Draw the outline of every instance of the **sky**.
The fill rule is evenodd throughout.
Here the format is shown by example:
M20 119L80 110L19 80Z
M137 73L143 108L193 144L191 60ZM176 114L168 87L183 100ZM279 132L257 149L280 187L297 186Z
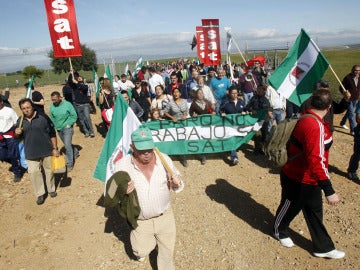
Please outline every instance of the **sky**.
M195 27L201 24L201 19L208 18L218 18L220 23L220 31L222 51L226 49L226 35L223 27L231 27L231 31L239 47L243 51L247 49L263 49L284 48L292 45L301 28L305 29L319 46L334 46L360 43L360 17L358 11L358 0L349 0L345 2L332 0L324 1L309 0L295 1L283 0L271 1L267 0L245 1L226 0L218 1L211 0L153 1L129 0L125 1L115 0L74 0L80 41L96 51L99 63L109 62L113 59L119 61L135 60L141 56L152 59L181 55L195 55L195 51L191 51L189 44L195 32ZM33 65L43 68L49 68L50 61L46 54L52 48L44 3L42 0L12 0L1 2L0 31L0 73L21 70L24 66ZM238 52L234 47L232 52Z

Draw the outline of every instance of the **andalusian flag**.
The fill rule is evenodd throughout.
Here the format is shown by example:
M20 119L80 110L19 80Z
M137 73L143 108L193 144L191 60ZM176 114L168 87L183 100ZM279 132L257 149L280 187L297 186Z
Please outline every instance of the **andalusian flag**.
M327 60L313 40L309 36L304 29L302 29L294 44L290 50L287 56L284 60L271 76L269 79L269 84L275 89L282 94L292 102L299 106L310 97L314 89L316 82L322 78L329 65Z
M113 78L110 68L109 64L107 64L105 68L104 78L108 78L110 81L110 82L112 86Z
M124 74L126 74L127 75L129 68L128 62L127 64L126 62L125 71L124 69Z
M143 64L142 57L139 57L139 58L136 63L135 66L135 72L139 71L142 67Z
M32 90L34 78L34 75L32 75L30 79L29 80L29 81L26 92L25 98L30 98L31 100L32 96Z
M93 176L98 179L104 182L111 177L114 172L114 168L115 162L119 160L129 152L131 140L131 133L138 128L141 124L140 122L132 110L125 101L121 95L117 95L116 102L110 128L108 132L100 155Z

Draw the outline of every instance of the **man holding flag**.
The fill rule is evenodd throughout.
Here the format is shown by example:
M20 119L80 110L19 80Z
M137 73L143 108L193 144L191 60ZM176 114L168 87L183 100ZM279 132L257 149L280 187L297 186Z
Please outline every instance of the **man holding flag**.
M154 150L154 143L150 129L146 128L140 128L131 133L131 138L132 142L130 146L132 153L126 156L115 164L115 171L124 171L128 173L131 179L128 183L126 194L129 194L136 190L141 210L137 220L137 227L132 230L130 237L132 247L134 254L140 262L144 261L146 256L148 256L156 246L158 251L157 264L159 270L165 270L174 269L173 255L174 251L176 236L176 231L175 220L172 208L170 204L170 191L181 192L184 186L179 172L168 156Z
M329 149L332 143L332 134L329 123L322 120L332 107L332 98L329 90L321 89L315 91L311 98L311 108L307 110L305 116L299 120L292 133L292 138L287 150L289 157L293 157L281 168L280 180L282 189L281 196L281 201L276 213L274 224L274 235L279 241L281 245L290 248L295 245L289 235L288 228L293 219L302 211L309 229L313 245L313 253L315 257L338 259L345 257L345 252L337 250L323 223L322 191L324 192L327 202L334 206L338 204L340 200L332 187L328 170L328 161ZM302 29L286 58L270 78L269 83L279 92L292 102L299 106L311 95L316 81L320 80L329 65L317 46L307 33Z

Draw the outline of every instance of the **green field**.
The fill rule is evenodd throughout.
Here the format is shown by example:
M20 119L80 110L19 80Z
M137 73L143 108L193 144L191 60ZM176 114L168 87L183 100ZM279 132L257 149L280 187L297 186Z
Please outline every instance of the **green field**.
M324 50L322 51L338 76L341 81L343 77L350 72L351 68L354 64L360 64L360 50ZM53 84L63 84L68 75L64 73L60 74L55 74L50 70L46 70L42 78L36 78L36 85L41 86ZM12 88L16 87L16 80L19 80L19 84L20 86L27 82L27 81L21 74L15 73L13 74L0 74L0 90L8 87ZM340 96L338 89L339 84L331 70L329 68L324 76L323 80L329 81L332 88L332 91L335 98L339 98ZM115 63L115 70L117 74L123 73L126 64L125 62ZM92 71L79 71L88 81L93 81L92 75ZM232 62L239 63L243 62L241 56L238 54L232 54L231 57ZM99 77L104 75L104 65L99 65L97 73ZM286 52L278 52L278 59L281 61L286 56ZM175 59L168 59L156 60L156 62L166 63L169 61L178 60L174 58ZM135 64L135 60L134 62L129 62L129 66L130 70L134 68ZM270 59L274 58L274 52L268 52L267 54ZM225 54L222 59L226 59ZM262 56L262 53L257 54Z

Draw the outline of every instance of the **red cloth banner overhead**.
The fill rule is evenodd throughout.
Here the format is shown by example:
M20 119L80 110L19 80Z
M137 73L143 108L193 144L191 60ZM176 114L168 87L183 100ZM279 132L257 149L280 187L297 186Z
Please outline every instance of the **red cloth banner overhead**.
M220 37L219 28L219 19L202 19L202 25L205 41L205 52L204 64L208 66L212 65L215 66L219 65L221 61Z
M202 26L196 26L196 30L197 48L197 55L201 63L204 63L206 52L205 43L205 39L203 31Z
M75 10L74 4L74 0L44 0L46 10L49 29L51 39L55 58L66 57L75 57L82 56L82 52L78 33Z

